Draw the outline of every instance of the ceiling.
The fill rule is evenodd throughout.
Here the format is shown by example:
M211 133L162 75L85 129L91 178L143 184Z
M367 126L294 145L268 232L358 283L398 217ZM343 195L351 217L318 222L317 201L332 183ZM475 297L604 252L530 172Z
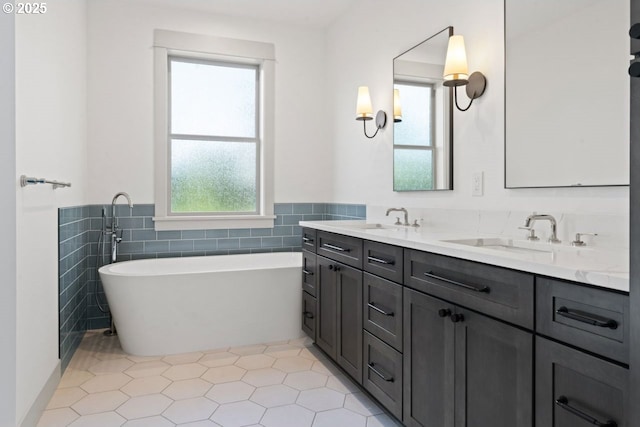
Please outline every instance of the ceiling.
M332 23L345 11L358 0L129 0L171 7L239 17L259 19L320 28L326 27Z

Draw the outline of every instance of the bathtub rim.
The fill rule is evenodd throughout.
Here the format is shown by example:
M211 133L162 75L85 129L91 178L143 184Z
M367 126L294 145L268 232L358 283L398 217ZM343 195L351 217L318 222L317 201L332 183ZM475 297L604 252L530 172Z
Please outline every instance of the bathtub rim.
M203 274L243 271L268 270L291 268L302 268L302 252L271 252L269 253L222 254L218 255L207 255L155 258L151 258L123 261L104 265L97 270L100 275L142 277L152 277ZM249 263L245 266L241 268L234 267L228 268L213 268L194 271L184 268L180 270L163 272L156 272L147 270L137 271L128 271L122 272L116 270L125 266L129 266L133 263L139 264L146 263L152 264L155 263L179 263L183 260L189 260L189 261L219 258L226 258L233 257L234 259L255 257L262 258L276 257L281 258L289 258L296 263L273 265L252 265Z

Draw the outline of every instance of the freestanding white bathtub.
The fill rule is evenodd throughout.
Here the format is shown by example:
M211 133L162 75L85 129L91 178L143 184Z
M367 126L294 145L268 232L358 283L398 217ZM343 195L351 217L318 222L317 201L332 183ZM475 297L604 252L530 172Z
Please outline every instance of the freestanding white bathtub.
M142 356L162 355L286 340L302 336L300 324L301 302L300 284L302 257L300 253L249 254L138 260L117 263L100 267L99 272L123 349L126 353Z

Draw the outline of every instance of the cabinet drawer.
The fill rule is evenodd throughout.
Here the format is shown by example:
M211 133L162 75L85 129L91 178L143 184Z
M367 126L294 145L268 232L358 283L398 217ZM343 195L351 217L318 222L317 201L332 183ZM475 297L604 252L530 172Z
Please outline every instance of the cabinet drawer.
M530 274L459 259L413 250L405 250L404 259L405 285L423 292L434 295L452 302L533 330L534 292L534 276Z
M316 298L307 293L303 291L302 294L302 329L311 339L315 341L316 337L316 324L317 302Z
M362 240L354 237L339 235L322 231L318 231L317 236L317 253L326 257L356 268L362 269L362 257L363 249Z
M369 332L385 342L402 353L402 341L403 337L402 330L403 322L402 303L403 287L397 284L370 274L364 273L363 311L364 313L364 328Z
M364 270L395 282L401 283L403 279L403 248L382 243L367 241L363 242L364 255L363 260Z
M585 427L595 425L625 427L630 427L627 403L629 387L628 383L629 371L622 367L560 344L538 337L536 341L536 427ZM616 424L606 424L609 420Z
M310 228L302 228L302 248L313 253L317 252L316 251L316 238L317 230Z
M382 341L365 331L363 341L364 353L363 386L398 419L402 419L402 355Z
M302 252L303 258L302 281L302 288L311 295L315 297L317 296L316 291L317 287L316 282L317 273L316 262L316 255L303 250Z
M536 329L540 333L606 357L625 363L629 363L629 296L604 290L589 288L552 279L544 278L537 278L537 304Z

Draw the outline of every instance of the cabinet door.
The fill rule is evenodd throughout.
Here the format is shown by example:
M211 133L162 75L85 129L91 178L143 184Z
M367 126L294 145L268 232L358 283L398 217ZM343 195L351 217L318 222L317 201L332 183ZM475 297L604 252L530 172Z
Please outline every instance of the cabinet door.
M362 384L362 342L363 336L362 313L362 271L335 262L334 268L337 278L337 323L338 337L336 350L337 354L336 360L340 366L358 382Z
M536 341L536 427L585 427L595 425L625 427L632 425L627 421L628 376L630 371L622 367L560 344L538 337Z
M531 427L533 423L532 409L533 399L533 334L468 310L458 308L449 321L455 321L455 352L456 356L455 373L455 427Z
M312 296L306 292L302 290L302 329L311 339L315 341L316 337L317 305L317 300Z
M404 288L404 316L403 390L403 421L406 426L435 427L452 427L454 422L453 416L454 406L454 325L448 318L454 308L452 304L409 289Z
M316 255L312 253L302 250L303 259L302 280L302 288L312 296L317 296L316 287Z
M316 344L332 358L335 360L336 356L337 336L337 274L334 267L337 263L323 257L318 256L316 265L317 283L317 296L318 302L316 332Z

